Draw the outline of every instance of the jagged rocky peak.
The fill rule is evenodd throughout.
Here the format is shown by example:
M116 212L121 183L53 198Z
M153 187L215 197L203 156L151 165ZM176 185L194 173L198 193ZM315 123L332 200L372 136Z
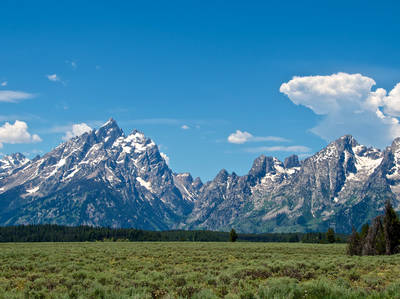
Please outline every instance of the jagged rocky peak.
M292 155L286 158L285 157L284 163L284 167L287 168L300 167L300 163L297 155Z
M193 179L190 173L186 172L184 173L182 173L176 174L176 178L183 182L185 184L191 184L193 183Z
M22 166L28 163L30 160L20 153L12 153L14 154L3 156L0 160L0 172L5 171L6 171Z
M135 129L126 137L126 140L134 144L146 146L147 145L155 145L155 144L151 139L147 137L141 132Z
M396 138L392 143L391 146L387 147L386 151L384 153L384 158L382 163L387 173L386 178L390 180L392 184L395 181L399 181L400 179L400 138ZM398 194L400 190L396 190Z
M198 177L194 181L190 173L186 172L185 173L173 174L173 178L175 186L178 188L182 195L184 199L191 201L192 201L196 200L198 196L198 192L200 189L202 185L201 181Z
M141 155L145 152L149 153L153 161L159 161L163 160L161 156L155 143L151 139L146 137L141 131L134 130L127 136L121 136L117 138L113 144L113 148L116 149L122 150L122 154L132 155L136 156Z
M63 143L41 158L30 161L19 153L0 158L0 225L47 222L74 225L99 225L133 227L147 229L199 229L228 230L234 227L244 232L293 231L300 229L304 231L315 230L323 231L332 226L338 232L348 232L352 225L358 228L371 216L375 216L385 198L393 198L394 206L400 207L400 138L394 140L392 145L384 151L360 145L351 135L346 135L332 142L324 149L300 162L296 155L289 156L282 162L276 158L262 155L255 159L248 175L240 176L222 169L213 181L203 184L199 178L193 179L190 173L173 173L160 154L157 145L136 129L126 136L112 117L103 126Z
M203 186L203 182L201 181L200 177L197 177L193 182L192 184L194 189L198 190Z
M214 179L214 181L224 183L222 182L226 182L229 176L229 174L226 169L222 169L217 175Z
M398 138L394 139L390 147L392 151L400 151L400 137L396 137Z
M277 161L278 160L274 158L269 156L262 155L260 156L254 160L252 167L249 172L249 175L257 178L261 178L265 176L267 173L275 171L275 167L274 166Z
M38 153L34 158L33 157L31 161L34 162L38 161L41 157Z
M358 143L352 135L345 135L341 137L333 142L336 146L339 152L346 150L350 152L354 151L353 150L353 147L355 147L359 145Z
M110 118L107 122L94 132L98 140L99 139L104 140L105 145L106 144L111 144L119 137L123 136L124 134L122 130L118 125L116 121L112 118Z
M25 164L29 161L29 159L25 157L22 153L16 152L18 153L14 153L8 156L7 155L9 162L16 166L17 166Z
M26 219L32 222L39 223L51 222L72 225L91 225L120 226L154 229L170 229L177 223L181 223L184 215L190 212L193 202L198 197L192 188L177 188L173 180L172 172L161 156L155 143L136 129L127 137L112 118L99 128L75 137L61 144L34 163L11 171L0 173L0 223L9 222L8 214L13 216L13 224L26 223ZM23 205L29 197L29 206ZM6 194L12 194L11 198Z
M26 159L26 158L22 153L16 152L18 153L15 153L9 156L13 159L15 160L13 161L21 161Z
M355 139L350 135L344 135L336 140L331 142L324 148L314 155L304 160L303 166L315 163L325 163L329 161L337 161L340 157L344 155L346 161L349 156L352 156L354 153L354 151L359 145Z

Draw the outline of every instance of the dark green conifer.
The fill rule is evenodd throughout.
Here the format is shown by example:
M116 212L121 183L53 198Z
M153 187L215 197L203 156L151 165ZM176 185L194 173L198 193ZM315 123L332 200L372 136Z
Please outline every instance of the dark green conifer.
M353 226L353 228L352 233L348 240L347 253L350 255L361 255L362 249L362 245L360 236Z
M232 230L230 232L230 242L235 242L237 240L238 236L235 230L232 228Z
M383 222L384 222L384 229L385 249L385 253L388 255L396 253L396 247L400 245L400 222L398 216L394 210L392 206L390 201L388 200L385 205L385 214Z
M335 233L333 229L331 228L329 228L326 234L326 236L328 243L334 243L335 241Z

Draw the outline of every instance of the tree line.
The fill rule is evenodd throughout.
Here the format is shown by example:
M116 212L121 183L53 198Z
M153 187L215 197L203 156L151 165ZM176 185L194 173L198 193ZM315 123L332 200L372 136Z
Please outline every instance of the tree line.
M385 254L388 255L400 253L400 220L393 208L390 201L387 201L385 205L385 210L384 215L377 216L370 225L368 223L363 225L360 232L357 232L354 228L352 233L348 240L347 253L350 255L381 255Z
M253 234L246 234L227 232L196 230L191 231L187 230L153 231L140 230L131 228L117 228L103 227L81 226L66 226L51 224L40 224L36 225L24 225L0 227L0 242L58 242L113 241L183 241L206 242L224 242L228 241L257 242L293 242L316 243L332 243L332 238L330 238L329 233L275 233ZM346 242L348 236L342 235L340 237L334 236L333 242Z

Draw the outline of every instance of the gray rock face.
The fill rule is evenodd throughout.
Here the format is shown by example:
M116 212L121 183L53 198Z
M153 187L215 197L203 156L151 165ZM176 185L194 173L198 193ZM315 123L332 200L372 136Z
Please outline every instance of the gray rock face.
M193 179L190 173L182 173L178 174L174 174L173 177L175 186L178 188L183 198L192 202L193 202L198 198L200 189L202 185L201 179L199 177L194 180Z
M19 153L14 153L14 154L7 156L2 157L0 160L0 179L1 179L12 174L12 173L16 171L20 168L30 163L30 160L26 158L23 154Z
M118 227L134 227L152 229L167 229L182 221L192 209L192 202L184 198L174 183L173 175L154 142L136 130L126 136L112 119L100 128L65 142L46 155L0 180L0 224L5 225L31 223L53 223L73 225L85 224Z
M391 199L394 207L400 209L400 138L383 151L359 145L352 136L346 135L333 142L316 154L300 162L297 156L289 156L283 163L276 158L262 155L256 159L247 175L241 176L221 170L213 180L203 184L199 178L193 179L189 173L174 174L167 165L154 142L136 130L126 136L113 119L98 129L70 139L42 157L38 157L30 161L20 153L0 158L0 225L36 223L54 223L72 225L86 224L99 226L130 227L161 230L178 228L189 229L229 230L233 227L242 232L269 232L324 231L331 226L338 232L350 232L352 226L358 227L382 212L386 199Z
M284 162L284 166L285 168L300 167L300 163L297 155L292 155L286 158L285 158Z
M199 198L195 203L194 209L187 222L190 228L220 229L227 230L232 227L245 232L282 232L305 231L325 231L331 226L339 232L350 233L352 225L358 228L382 212L386 199L391 199L395 207L399 210L400 186L400 139L396 139L390 147L383 151L359 145L352 136L346 135L331 143L324 149L300 163L296 156L288 157L283 164L276 158L261 156L256 159L247 176L239 177L224 172L203 187Z

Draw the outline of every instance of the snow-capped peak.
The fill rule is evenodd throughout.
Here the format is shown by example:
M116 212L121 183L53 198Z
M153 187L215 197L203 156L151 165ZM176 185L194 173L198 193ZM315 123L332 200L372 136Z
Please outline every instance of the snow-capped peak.
M114 119L110 118L108 121L97 130L95 132L97 139L103 141L105 145L110 145L118 138L124 135L124 134L121 128L119 128L119 127Z
M110 118L109 119L109 120L101 126L100 127L100 128L105 127L115 126L116 125L117 127L117 123L112 117Z
M20 153L14 153L14 154L3 156L0 160L0 172L10 171L11 170L22 166L25 165L30 162L30 160Z
M155 147L156 145L150 138L144 137L146 136L142 133L136 130L134 130L131 134L126 137L121 136L115 140L112 146L114 148L118 147L122 147L123 152L128 153L126 154L135 153L139 154L144 152L151 148Z

